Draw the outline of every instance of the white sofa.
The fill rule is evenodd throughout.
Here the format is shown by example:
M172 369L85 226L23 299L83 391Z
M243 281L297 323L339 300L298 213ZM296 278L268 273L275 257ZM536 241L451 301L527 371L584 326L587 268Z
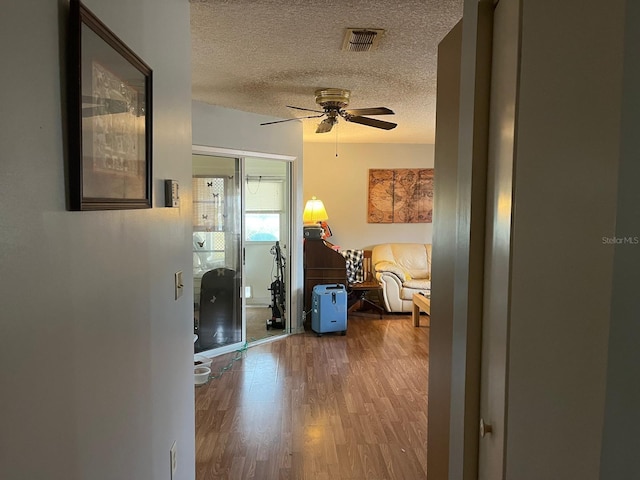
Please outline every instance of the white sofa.
M388 243L375 246L372 250L372 264L376 277L381 284L385 309L389 312L412 312L412 297L414 293L423 292L430 293L431 287L431 244L405 243Z

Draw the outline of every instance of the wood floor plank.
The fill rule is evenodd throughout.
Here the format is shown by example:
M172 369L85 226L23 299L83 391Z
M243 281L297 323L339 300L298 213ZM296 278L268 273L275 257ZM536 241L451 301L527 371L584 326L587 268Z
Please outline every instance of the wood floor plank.
M215 357L211 367L216 377L207 384L196 388L196 478L200 480L223 479L292 480L334 480L417 479L426 478L426 426L429 327L414 327L409 315L394 315L382 319L359 316L349 317L347 336L325 334L320 338L311 332L287 337L251 348L239 357L237 353Z

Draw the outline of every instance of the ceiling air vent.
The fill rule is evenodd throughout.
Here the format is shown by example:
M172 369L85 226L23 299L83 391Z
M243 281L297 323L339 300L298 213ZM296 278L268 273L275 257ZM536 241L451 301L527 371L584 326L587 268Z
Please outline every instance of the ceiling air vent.
M377 48L380 39L384 33L384 29L354 28L347 29L343 45L343 50L357 52L362 52L374 50Z

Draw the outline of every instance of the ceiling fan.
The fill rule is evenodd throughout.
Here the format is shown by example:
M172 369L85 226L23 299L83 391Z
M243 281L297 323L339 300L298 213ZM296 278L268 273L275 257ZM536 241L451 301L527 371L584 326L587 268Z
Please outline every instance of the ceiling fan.
M338 117L342 117L346 121L382 129L389 130L395 128L397 124L362 116L365 115L390 115L395 113L388 108L382 107L355 109L344 109L349 103L350 91L342 89L329 88L315 90L315 102L322 107L324 111L310 109L287 105L288 108L318 113L314 115L270 122L266 122L259 125L265 125L279 123L301 119L327 117L319 123L315 133L325 133L331 131L332 127L338 122Z

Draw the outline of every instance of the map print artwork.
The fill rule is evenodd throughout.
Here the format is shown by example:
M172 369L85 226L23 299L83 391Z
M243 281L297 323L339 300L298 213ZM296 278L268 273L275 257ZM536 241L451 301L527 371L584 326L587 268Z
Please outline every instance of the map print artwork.
M431 223L433 207L433 190L434 169L369 169L368 223Z

